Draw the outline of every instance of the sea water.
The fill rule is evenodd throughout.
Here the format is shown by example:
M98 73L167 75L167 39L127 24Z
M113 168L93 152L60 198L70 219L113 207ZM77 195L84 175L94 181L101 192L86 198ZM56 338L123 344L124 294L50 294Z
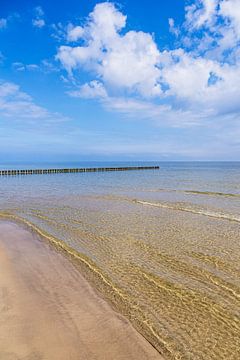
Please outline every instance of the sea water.
M8 176L0 176L0 210L2 214L10 215L26 221L39 229L50 239L54 239L75 255L83 273L89 280L116 309L126 315L137 329L168 359L239 359L240 355L240 162L121 162L90 163L28 164L1 164L0 169L19 168L102 167L160 165L160 170L63 174Z

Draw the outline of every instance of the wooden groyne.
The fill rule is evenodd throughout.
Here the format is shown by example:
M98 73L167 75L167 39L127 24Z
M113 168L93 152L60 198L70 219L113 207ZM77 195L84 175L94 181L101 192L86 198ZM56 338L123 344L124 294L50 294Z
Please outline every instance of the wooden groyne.
M153 170L161 168L158 166L134 166L132 167L108 167L86 168L69 168L47 169L39 169L17 170L0 170L0 176L7 176L26 175L45 174L49 174L70 173L76 173L95 172L99 172L116 171L120 171L141 170Z

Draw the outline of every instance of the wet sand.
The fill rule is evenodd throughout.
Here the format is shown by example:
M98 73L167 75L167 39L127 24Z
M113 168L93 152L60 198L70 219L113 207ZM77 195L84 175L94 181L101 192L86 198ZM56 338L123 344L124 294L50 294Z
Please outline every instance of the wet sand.
M69 260L37 236L15 224L1 221L0 226L0 360L98 360L137 360L149 360L162 359L161 355L137 332L125 318L113 311L111 307L98 295Z

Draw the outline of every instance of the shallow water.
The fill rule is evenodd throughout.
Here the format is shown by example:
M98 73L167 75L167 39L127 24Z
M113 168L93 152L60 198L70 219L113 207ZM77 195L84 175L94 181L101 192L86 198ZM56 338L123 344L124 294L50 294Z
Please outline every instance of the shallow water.
M168 359L239 359L240 347L240 163L160 163L161 170L136 171L116 173L61 174L6 177L0 177L0 207L2 212L16 215L29 221L52 236L61 240L79 254L82 270L109 301L123 313L128 316L137 329ZM99 163L88 166L111 166L136 165L123 163L105 164Z

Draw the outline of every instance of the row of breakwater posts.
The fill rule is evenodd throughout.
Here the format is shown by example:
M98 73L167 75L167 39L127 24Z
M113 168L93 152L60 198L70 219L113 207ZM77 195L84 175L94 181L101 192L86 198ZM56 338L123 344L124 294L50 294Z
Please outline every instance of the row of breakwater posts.
M118 171L142 170L156 170L161 168L158 166L134 166L132 167L109 167L87 168L69 168L47 169L39 169L17 170L0 170L0 176L9 176L26 175L45 174L76 173L97 172Z

